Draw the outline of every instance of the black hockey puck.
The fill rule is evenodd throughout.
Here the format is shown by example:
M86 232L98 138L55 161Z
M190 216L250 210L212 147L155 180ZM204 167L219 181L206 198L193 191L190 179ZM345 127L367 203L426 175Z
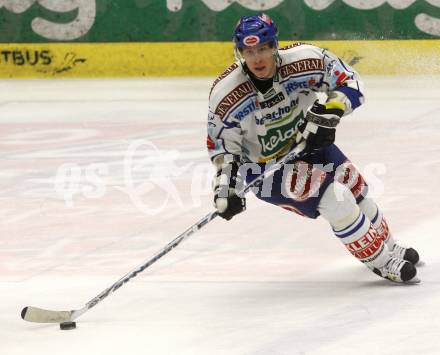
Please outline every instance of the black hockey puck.
M24 321L28 308L29 307L24 307L21 312L21 317Z
M64 323L60 323L60 329L63 330L68 330L75 329L76 327L76 322L62 322Z

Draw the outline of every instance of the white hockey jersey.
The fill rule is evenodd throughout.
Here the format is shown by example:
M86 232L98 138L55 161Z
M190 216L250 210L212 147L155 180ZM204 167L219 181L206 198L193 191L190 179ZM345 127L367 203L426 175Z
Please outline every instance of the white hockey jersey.
M349 66L327 50L310 45L298 43L279 49L280 63L273 81L273 87L264 94L258 91L247 76L239 62L235 63L224 71L214 82L210 94L209 105L207 146L211 160L220 154L230 153L240 156L243 161L261 163L282 156L294 147L297 133L297 125L317 98L317 92L328 93L335 90L343 92L348 98L346 114L363 103L363 95L358 74Z

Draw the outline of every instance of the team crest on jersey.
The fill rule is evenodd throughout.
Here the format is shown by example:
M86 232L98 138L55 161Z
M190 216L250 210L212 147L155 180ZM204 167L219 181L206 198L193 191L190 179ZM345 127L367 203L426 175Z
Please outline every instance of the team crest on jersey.
M244 45L250 47L257 45L260 41L260 38L258 36L252 35L248 35L250 36L246 36L243 41Z

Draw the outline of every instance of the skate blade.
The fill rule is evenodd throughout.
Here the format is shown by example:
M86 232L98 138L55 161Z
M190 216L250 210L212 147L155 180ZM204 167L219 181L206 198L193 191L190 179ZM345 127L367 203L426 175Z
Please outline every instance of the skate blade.
M399 281L393 280L389 278L385 277L386 280L390 281L394 284L399 285L410 285L417 284L421 283L421 279L419 279L416 275L415 277L408 281Z
M408 281L404 282L401 283L403 284L417 284L421 283L421 279L419 279L416 275L414 278Z

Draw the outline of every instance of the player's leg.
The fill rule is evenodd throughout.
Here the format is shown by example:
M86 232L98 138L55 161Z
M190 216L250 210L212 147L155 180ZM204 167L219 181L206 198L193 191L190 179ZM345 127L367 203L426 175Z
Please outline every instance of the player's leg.
M393 255L402 259L407 260L416 265L419 261L419 256L417 251L413 248L401 246L394 238L390 231L390 229L386 220L384 217L382 212L373 199L367 196L358 204L363 213L370 219L374 227L378 233L381 237L386 243Z
M310 218L316 218L320 215L317 209L320 197L327 187L334 180L331 175L315 166L311 163L301 160L296 161L286 164L271 176L265 179L262 184L258 189L253 188L252 190L258 198L264 201L284 208L288 210ZM255 169L251 169L254 164L247 164L247 166L243 165L241 171L242 176L245 176L248 183L264 170L264 164L260 165L261 170Z
M330 224L335 234L341 241L354 257L363 263L377 274L393 281L401 282L416 281L415 277L417 272L415 267L412 263L393 256L384 240L378 233L369 219L358 206L352 193L346 186L335 181L328 186L319 202L318 209L320 213Z
M321 213L329 222L337 235L347 248L355 257L381 276L398 282L414 280L416 268L409 262L392 257L385 242L378 234L369 220L360 209L352 193L345 185L333 181L333 173L326 172L325 165L302 161L296 161L291 164L286 165L271 178L264 183L256 193L257 197L265 201L279 206L307 217L316 218ZM247 179L253 179L248 174Z
M326 150L326 160L331 161L335 163L335 180L346 186L352 193L360 209L369 219L381 238L383 238L393 256L409 261L414 264L418 264L419 256L417 252L414 248L407 248L402 246L393 238L386 220L382 212L375 202L368 194L368 185L360 172L344 154L340 150L335 144Z

